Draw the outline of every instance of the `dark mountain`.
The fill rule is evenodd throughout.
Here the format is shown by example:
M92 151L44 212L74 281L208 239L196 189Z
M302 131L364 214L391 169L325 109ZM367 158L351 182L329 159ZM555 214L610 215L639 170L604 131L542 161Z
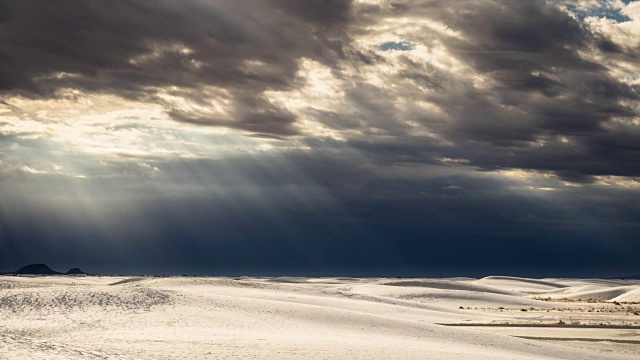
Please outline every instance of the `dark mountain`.
M69 275L89 275L81 270L82 269L77 268L73 268L69 270L64 274Z
M50 275L61 274L61 273L53 270L44 264L32 264L21 268L11 274L28 275Z

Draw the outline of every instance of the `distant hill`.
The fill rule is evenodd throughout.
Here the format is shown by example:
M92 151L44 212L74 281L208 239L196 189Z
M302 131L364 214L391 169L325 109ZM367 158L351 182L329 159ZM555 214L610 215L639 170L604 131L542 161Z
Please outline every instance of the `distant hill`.
M61 274L61 273L53 270L44 264L32 264L21 268L18 270L11 273L11 274L26 275L52 275Z
M81 270L82 269L77 268L73 268L69 270L64 274L69 275L89 275Z

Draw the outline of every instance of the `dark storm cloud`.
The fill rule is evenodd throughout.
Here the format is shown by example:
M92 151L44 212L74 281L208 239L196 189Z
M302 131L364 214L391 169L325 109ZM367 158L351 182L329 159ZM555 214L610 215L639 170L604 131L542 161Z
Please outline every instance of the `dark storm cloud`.
M33 97L56 97L60 88L73 88L160 103L175 120L194 124L235 128L252 136L261 135L279 138L300 134L299 114L271 101L265 92L271 90L290 91L305 85L297 76L300 58L313 59L329 67L334 75L345 83L344 107L327 110L311 109L311 115L328 127L371 135L371 160L383 155L375 152L375 144L382 149L407 143L409 149L416 140L407 119L424 125L451 146L430 154L421 151L415 162L430 163L436 157L454 153L485 169L516 167L567 174L588 180L592 175L640 175L640 165L625 160L637 156L637 131L631 123L638 115L639 86L626 83L612 76L609 67L592 55L603 54L628 61L638 59L638 50L596 31L557 5L541 0L514 3L510 1L396 1L387 6L355 4L350 1L207 1L191 0L178 3L166 1L62 1L0 2L2 48L0 52L0 87L5 94L18 93ZM399 57L395 74L385 80L396 85L393 89L365 81L357 72L379 72L378 65L391 65L380 53L392 51L411 52L419 43L428 48L438 42L453 56L488 81L482 86L475 85L472 79L449 73L408 55ZM462 36L452 36L423 29L404 40L385 42L370 50L352 42L354 35L365 35L387 18L440 22ZM222 95L208 92L207 87L225 90L230 110L222 115L194 112L158 97L158 91L168 91L205 108ZM411 105L416 99L436 105L445 116L428 113ZM555 143L565 137L572 146ZM533 146L543 140L546 147Z
M304 3L283 0L265 1L185 1L178 3L170 1L135 1L91 1L45 1L23 2L3 1L0 5L0 35L3 46L0 52L0 89L7 93L21 93L28 96L55 96L56 89L68 87L100 92L112 92L125 97L153 100L156 88L170 86L193 88L212 86L223 88L243 97L239 103L258 101L270 114L260 109L254 114L247 113L237 124L240 129L257 128L264 133L290 135L291 113L278 113L277 107L264 103L261 93L269 89L284 89L294 85L298 58L305 57L332 64L341 52L344 33L339 31L350 17L350 1L318 2ZM227 119L227 126L234 127L234 119ZM254 124L260 119L266 119L262 124ZM251 69L247 62L258 64Z
M295 115L290 112L271 103L267 99L249 94L238 93L235 97L233 109L232 120L226 117L221 117L215 118L206 116L202 117L195 116L191 113L178 110L170 110L169 113L173 119L184 122L198 125L209 126L227 126L246 131L251 133L274 137L293 135L297 134L298 130L293 127L296 119Z
M338 0L310 0L306 1L288 0L271 0L275 5L280 7L306 21L313 23L331 27L335 26L342 27L350 21L352 16L352 1Z
M438 153L455 153L482 168L490 169L511 167L555 172L567 180L589 179L593 174L640 176L640 164L631 160L638 157L638 133L632 123L639 115L637 105L640 98L640 86L626 83L612 76L610 68L591 55L617 53L619 58L638 60L637 49L631 49L625 44L618 44L606 35L596 32L566 12L546 1L513 2L507 1L460 2L420 1L395 2L390 8L366 9L372 23L384 17L406 17L418 22L426 18L442 23L450 29L459 32L460 36L436 35L426 30L414 33L414 40L430 47L436 39L444 44L453 56L474 69L477 74L485 79L484 85L478 86L467 79L428 68L422 63L405 59L395 80L401 85L403 80L414 83L414 97L434 103L445 112L449 120L445 122L434 122L433 116L415 119L453 143L450 149L441 148ZM403 137L397 144L407 144L407 153L413 145ZM380 118L371 122L394 119L383 112ZM413 161L428 162L425 156L419 155ZM395 119L396 124L403 124L401 115ZM563 138L568 144L555 144Z
M0 270L11 270L30 262L48 262L54 267L81 266L91 272L118 270L129 264L132 272L281 273L375 275L446 275L491 273L567 275L637 272L639 198L636 179L640 174L639 85L622 78L637 69L639 50L554 4L540 0L449 1L439 0L382 2L376 5L347 1L242 0L126 1L0 1L0 94L3 107L0 131ZM73 89L83 95L106 94L162 106L172 120L199 126L178 126L143 108L126 120L86 116L68 137L61 123L73 130L73 115L46 116L50 102L42 102L29 113L29 100L76 97L72 105L98 99L62 90ZM206 126L239 130L221 135L201 130ZM118 101L109 101L95 112L117 110ZM12 104L13 95L22 95L19 109ZM224 102L225 111L206 111ZM73 263L78 258L98 268ZM566 186L548 173L572 183Z
M42 191L31 194L32 204L28 208L15 203L15 197L6 196L0 207L0 247L0 269L11 270L29 262L46 260L52 266L67 267L71 262L95 272L169 273L184 272L203 274L413 276L487 275L495 272L535 276L596 276L617 275L635 271L638 245L634 235L638 229L638 193L632 190L587 187L560 191L552 196L531 197L507 190L508 180L444 174L429 178L411 179L391 175L386 167L373 168L356 156L335 157L328 154L302 154L293 152L274 159L266 155L254 158L240 157L172 163L154 162L162 171L151 190L140 180L121 182L113 178L100 181L46 177L35 181L47 183ZM88 202L78 199L61 202L55 195L67 186L73 182L77 192L95 194ZM21 194L20 187L40 188L32 184L17 184L11 190ZM180 183L170 174L180 174ZM127 201L113 201L118 196Z

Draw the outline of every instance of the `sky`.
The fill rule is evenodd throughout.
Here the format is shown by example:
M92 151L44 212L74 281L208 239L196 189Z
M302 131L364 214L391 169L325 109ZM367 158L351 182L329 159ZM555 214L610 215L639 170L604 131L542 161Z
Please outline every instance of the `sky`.
M597 0L463 1L425 0L232 0L0 1L0 271L11 271L29 263L45 263L60 270L77 266L94 273L143 274L351 276L482 276L493 274L528 276L621 276L640 272L640 1Z

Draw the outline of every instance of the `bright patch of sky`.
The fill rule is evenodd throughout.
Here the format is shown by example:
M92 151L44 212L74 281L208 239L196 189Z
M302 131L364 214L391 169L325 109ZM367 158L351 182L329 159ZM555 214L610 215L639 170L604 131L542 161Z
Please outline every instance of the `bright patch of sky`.
M624 14L624 7L636 1L627 0L623 1L608 0L591 2L585 3L581 2L571 3L556 0L552 2L563 4L567 9L575 14L581 21L589 17L596 17L609 19L619 23L624 22L631 21L631 18Z
M409 51L414 49L415 48L415 44L408 41L402 41L398 42L394 41L389 41L383 43L379 45L379 48L383 51L393 51L391 50L400 51Z

